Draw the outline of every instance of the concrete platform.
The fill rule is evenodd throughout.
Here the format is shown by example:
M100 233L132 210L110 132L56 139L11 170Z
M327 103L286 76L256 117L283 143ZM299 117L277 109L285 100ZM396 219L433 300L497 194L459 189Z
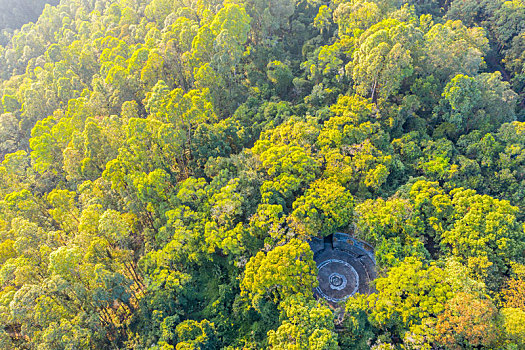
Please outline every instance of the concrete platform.
M310 246L314 254L314 259L318 268L318 277L319 285L315 290L316 296L324 298L332 304L336 304L343 301L357 293L366 294L373 292L370 283L376 276L375 268L376 264L372 247L368 244L343 233L337 233L324 239L314 238L310 241Z

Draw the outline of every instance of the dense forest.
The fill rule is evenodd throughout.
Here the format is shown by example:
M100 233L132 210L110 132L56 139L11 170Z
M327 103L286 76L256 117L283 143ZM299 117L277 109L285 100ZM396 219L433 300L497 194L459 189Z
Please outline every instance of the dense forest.
M0 349L225 349L325 350L340 349L525 349L525 0L110 0L0 1ZM374 246L378 274L372 294L358 294L335 306L313 295L318 273L309 244L312 237L324 237L344 231Z

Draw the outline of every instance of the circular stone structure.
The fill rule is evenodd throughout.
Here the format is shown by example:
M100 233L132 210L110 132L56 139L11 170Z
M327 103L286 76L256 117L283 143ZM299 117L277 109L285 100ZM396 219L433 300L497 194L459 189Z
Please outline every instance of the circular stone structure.
M357 293L368 294L372 292L370 282L376 277L375 268L376 265L372 247L366 243L356 239L347 234L341 233L336 233L323 239L318 238L314 238L310 241L310 245L314 254L314 259L317 265L319 286L315 290L316 295L325 299L331 303L335 304L345 300Z

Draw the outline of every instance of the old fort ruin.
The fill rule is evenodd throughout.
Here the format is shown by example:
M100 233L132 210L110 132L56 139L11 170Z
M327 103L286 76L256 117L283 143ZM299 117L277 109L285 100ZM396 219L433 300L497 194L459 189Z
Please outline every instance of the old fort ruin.
M318 269L318 277L319 285L315 290L316 295L325 299L333 304L343 301L357 293L368 294L372 292L372 288L370 282L374 280L376 276L375 266L376 266L373 249L370 245L347 234L343 233L336 233L324 238L313 238L310 243Z

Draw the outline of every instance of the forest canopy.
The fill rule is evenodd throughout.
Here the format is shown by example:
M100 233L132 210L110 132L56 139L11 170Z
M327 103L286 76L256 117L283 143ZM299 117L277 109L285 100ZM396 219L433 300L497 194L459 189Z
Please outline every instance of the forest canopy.
M102 0L0 1L0 349L227 349L525 349L525 2L521 0L326 0ZM374 247L378 276L369 295L358 294L335 306L314 295L318 272L309 243L313 237L327 237L337 232L349 233Z

